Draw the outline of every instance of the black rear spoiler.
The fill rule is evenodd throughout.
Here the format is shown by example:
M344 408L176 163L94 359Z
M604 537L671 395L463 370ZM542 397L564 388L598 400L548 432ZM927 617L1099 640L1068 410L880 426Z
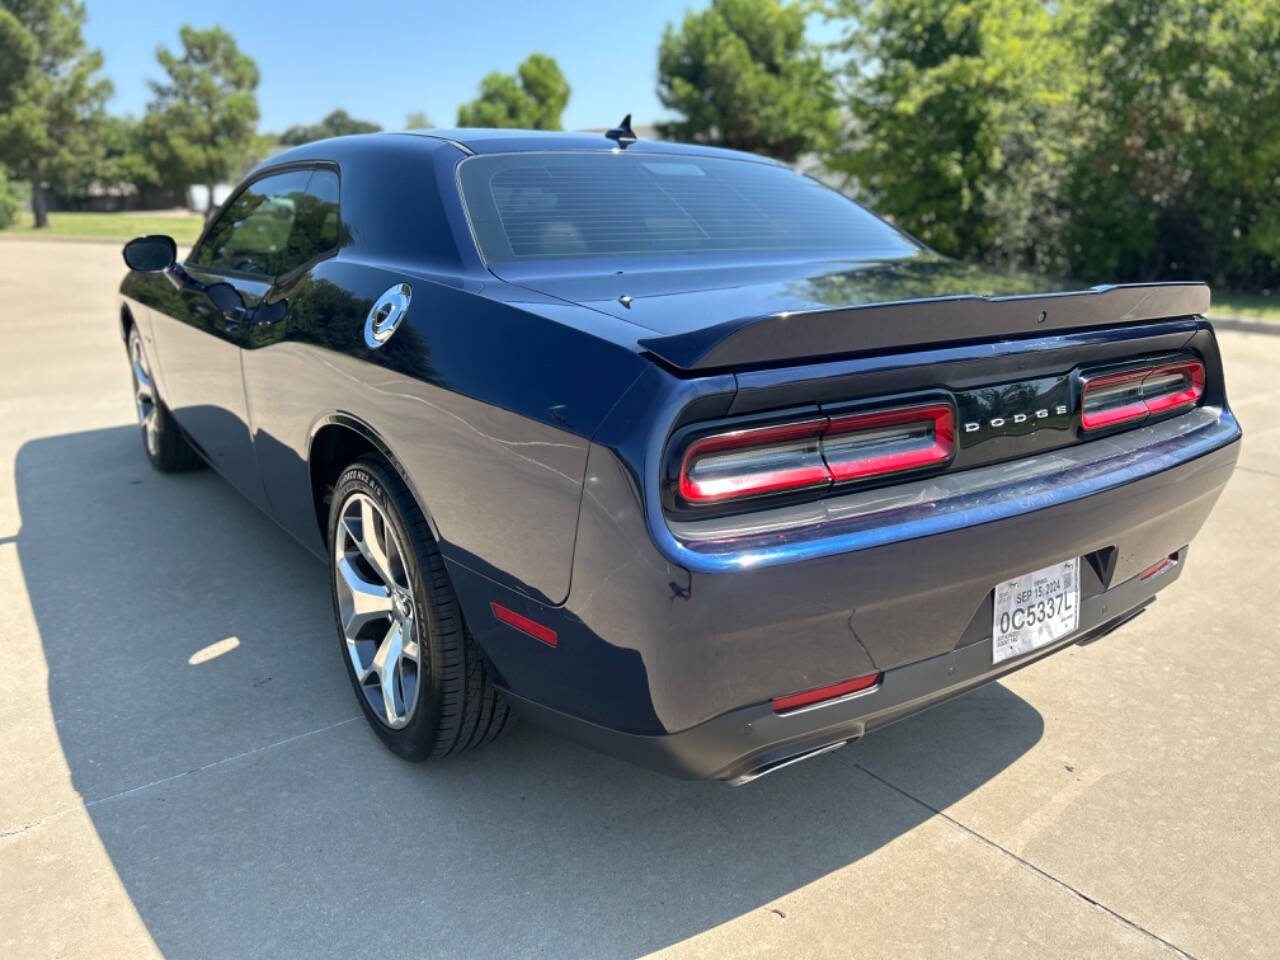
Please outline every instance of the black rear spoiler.
M997 297L955 296L750 316L679 334L641 339L640 345L667 364L685 370L729 368L987 339L1002 339L1099 326L1206 314L1210 303L1209 287L1198 281L1100 286L1075 292Z

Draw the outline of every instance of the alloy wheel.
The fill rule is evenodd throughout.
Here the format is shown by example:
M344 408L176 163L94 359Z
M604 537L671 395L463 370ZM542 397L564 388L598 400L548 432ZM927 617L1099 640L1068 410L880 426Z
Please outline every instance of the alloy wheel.
M143 432L144 443L149 454L154 457L159 455L159 417L156 394L150 371L146 361L140 336L135 328L131 331L129 346L138 420Z
M365 493L352 493L342 505L334 539L333 564L341 627L353 672L373 714L388 727L397 730L409 722L417 705L421 667L417 622L405 554L383 509Z

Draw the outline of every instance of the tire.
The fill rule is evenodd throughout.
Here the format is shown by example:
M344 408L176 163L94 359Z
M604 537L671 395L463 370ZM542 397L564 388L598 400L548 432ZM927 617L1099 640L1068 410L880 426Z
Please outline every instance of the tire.
M370 455L353 462L337 479L330 504L328 531L331 597L341 655L361 709L375 732L394 753L412 762L447 757L490 742L514 725L515 715L488 677L483 657L466 628L441 555L422 512L404 482L380 456ZM408 654L411 644L416 651L416 661Z
M151 466L159 472L170 473L187 471L203 466L203 462L187 440L169 411L162 401L151 373L151 367L146 357L142 339L136 324L131 324L128 333L128 349L133 387L143 449Z

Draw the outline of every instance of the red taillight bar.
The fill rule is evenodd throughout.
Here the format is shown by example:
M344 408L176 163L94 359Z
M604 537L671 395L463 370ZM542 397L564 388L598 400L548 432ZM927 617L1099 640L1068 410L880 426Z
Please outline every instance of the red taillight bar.
M832 418L823 436L823 452L835 482L922 468L946 462L954 454L955 416L949 403L915 407ZM916 424L930 431L917 438L905 434L895 446L892 429ZM883 430L888 434L879 443L873 438L842 445L847 435Z
M819 489L835 483L904 472L947 463L955 454L955 415L949 403L934 403L725 432L697 439L690 445L681 462L678 484L680 496L690 504L711 504L774 492Z
M680 473L679 486L681 496L690 503L710 503L782 490L795 490L828 485L831 479L821 455L819 438L827 423L826 417L789 424L738 430L706 437L694 442L685 454Z
M772 699L772 707L775 713L785 713L799 708L845 696L856 692L869 690L879 684L882 677L880 672L793 694Z
M1204 393L1205 379L1204 365L1198 361L1189 360L1158 364L1129 371L1084 378L1082 398L1082 429L1093 430L1135 421L1197 403Z
M1144 398L1149 412L1153 415L1183 406L1194 405L1203 396L1205 383L1205 370L1203 364L1196 360L1163 365L1152 371L1144 381ZM1156 392L1161 377L1176 377L1175 383L1182 388L1169 392Z

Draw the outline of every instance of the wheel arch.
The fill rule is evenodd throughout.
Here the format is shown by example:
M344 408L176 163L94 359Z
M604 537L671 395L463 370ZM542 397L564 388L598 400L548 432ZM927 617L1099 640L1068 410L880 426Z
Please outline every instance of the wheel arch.
M375 452L386 460L406 484L427 521L433 537L440 543L440 531L428 504L390 446L372 426L353 414L339 411L321 417L312 426L308 440L307 463L311 495L321 542L328 543L329 498L335 482L345 468L357 458Z

